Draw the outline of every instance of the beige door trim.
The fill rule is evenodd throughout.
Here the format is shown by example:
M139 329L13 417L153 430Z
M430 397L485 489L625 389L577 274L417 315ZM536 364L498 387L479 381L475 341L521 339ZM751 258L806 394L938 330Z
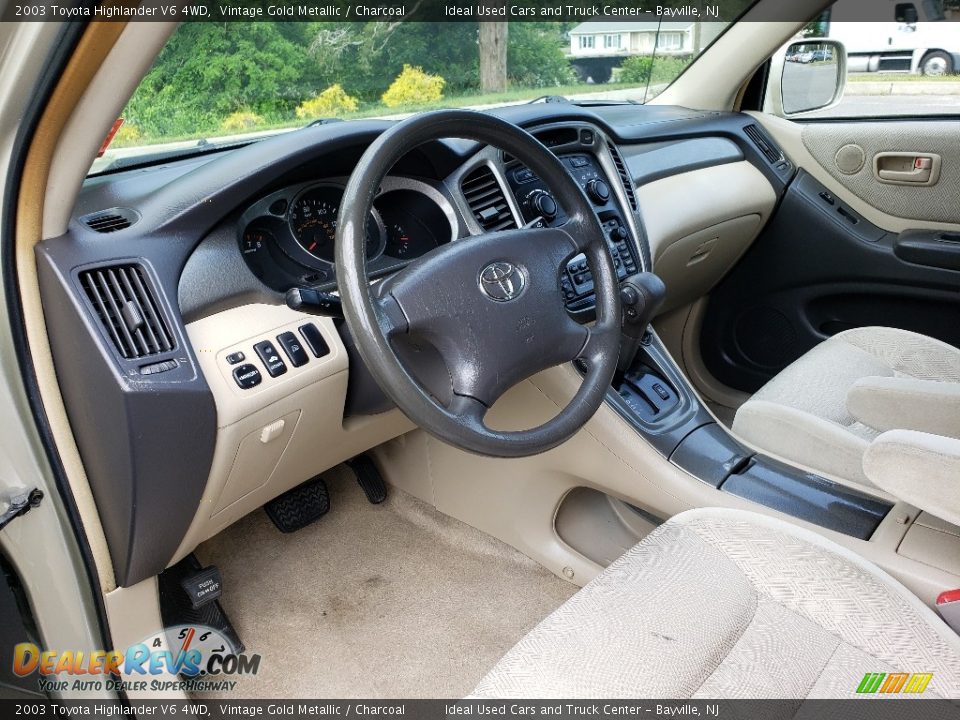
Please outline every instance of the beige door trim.
M91 550L102 591L107 592L116 586L113 567L100 519L67 415L56 376L41 303L34 248L42 239L43 211L54 154L60 137L82 96L125 28L127 23L95 22L90 24L77 46L55 88L33 135L27 155L18 195L15 242L17 275L29 351L32 358L43 407Z

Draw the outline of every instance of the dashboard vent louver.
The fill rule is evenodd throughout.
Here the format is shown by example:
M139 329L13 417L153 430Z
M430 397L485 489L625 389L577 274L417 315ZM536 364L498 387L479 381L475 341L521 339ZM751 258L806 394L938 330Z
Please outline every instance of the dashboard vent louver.
M108 210L100 211L83 216L80 220L91 229L99 233L109 233L121 230L131 226L139 219L137 215L134 211L124 208L112 208Z
M634 184L632 179L618 150L614 144L608 140L607 145L609 151L612 157L627 196L631 209L636 213L638 209Z
M744 127L744 132L771 163L777 163L785 157L777 145L755 124L751 124Z
M461 190L478 224L486 231L497 231L516 228L517 225L501 186L490 168L483 164L467 175L461 182Z
M79 280L94 310L113 341L117 349L125 359L137 359L158 354L175 349L172 336L161 314L142 267L134 264L127 264L99 268L83 271L79 275Z

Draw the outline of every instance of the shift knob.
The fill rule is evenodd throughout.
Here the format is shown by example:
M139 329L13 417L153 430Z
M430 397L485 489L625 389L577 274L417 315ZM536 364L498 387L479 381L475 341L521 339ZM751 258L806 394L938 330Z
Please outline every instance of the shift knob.
M664 302L666 295L666 286L658 276L649 272L641 272L627 277L621 282L620 293L622 311L621 342L621 350L617 370L622 374L633 364L641 340L651 321Z

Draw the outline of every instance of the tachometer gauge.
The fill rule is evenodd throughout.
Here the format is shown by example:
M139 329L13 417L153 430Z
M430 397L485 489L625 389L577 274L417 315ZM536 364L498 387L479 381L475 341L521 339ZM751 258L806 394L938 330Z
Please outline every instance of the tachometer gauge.
M391 250L391 256L402 259L407 258L410 254L412 242L409 234L400 223L394 223L388 229L388 245Z
M438 240L429 227L416 215L401 208L391 206L380 211L387 225L387 239L384 255L390 257L403 260L408 260L419 257L438 246Z
M311 255L327 262L333 263L338 214L343 192L341 188L333 186L321 186L309 189L298 196L291 206L289 216L290 228L298 244ZM380 226L372 214L368 219L367 230L366 255L368 259L375 257L382 249L382 234Z

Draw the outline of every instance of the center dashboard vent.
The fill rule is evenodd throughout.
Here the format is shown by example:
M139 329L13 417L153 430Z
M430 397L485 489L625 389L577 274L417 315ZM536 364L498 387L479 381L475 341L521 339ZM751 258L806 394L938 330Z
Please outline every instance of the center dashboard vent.
M173 350L175 346L170 330L165 322L142 267L136 264L125 264L98 268L80 272L78 278L93 309L124 359L138 359Z
M490 167L486 165L482 165L464 177L461 183L461 191L477 222L486 231L497 231L516 228L517 225L502 188Z
M126 208L113 208L92 213L79 218L86 226L98 233L112 233L127 228L134 224L139 218L136 212Z
M749 124L743 128L744 132L769 161L772 165L784 159L784 154L776 144L755 124Z
M631 208L636 213L638 208L634 184L632 179L620 154L618 149L609 139L606 144L612 157L626 194Z

